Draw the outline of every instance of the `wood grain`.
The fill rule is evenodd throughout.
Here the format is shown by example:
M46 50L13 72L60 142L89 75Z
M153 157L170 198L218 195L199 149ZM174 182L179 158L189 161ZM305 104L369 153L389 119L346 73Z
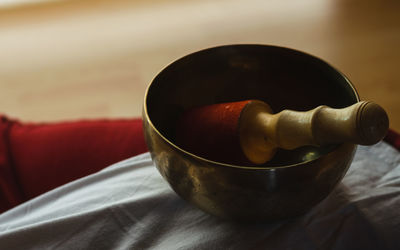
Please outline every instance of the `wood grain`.
M49 121L104 117L132 117L140 115L145 89L154 76L164 67L174 60L191 52L216 45L238 43L255 43L279 45L299 49L324 59L345 74L355 85L362 99L374 101L384 107L389 115L391 127L400 132L400 71L398 66L400 59L400 1L318 0L285 1L243 0L223 0L217 1L201 0L104 1L85 0L81 1L64 1L0 9L0 112L27 121Z

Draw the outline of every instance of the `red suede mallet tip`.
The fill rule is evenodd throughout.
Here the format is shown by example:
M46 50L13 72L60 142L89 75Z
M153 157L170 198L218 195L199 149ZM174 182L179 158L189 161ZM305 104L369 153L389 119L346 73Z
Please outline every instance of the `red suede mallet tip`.
M198 156L214 161L231 164L249 163L248 162L240 146L239 131L239 120L242 110L251 101L247 100L245 101L217 104L210 105L194 108L184 113L178 123L176 135L177 144L185 150Z

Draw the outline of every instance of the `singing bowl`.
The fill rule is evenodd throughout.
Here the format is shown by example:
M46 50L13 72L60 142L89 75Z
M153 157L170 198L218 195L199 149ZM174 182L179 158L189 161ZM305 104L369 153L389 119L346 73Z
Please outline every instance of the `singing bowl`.
M354 87L345 76L321 59L299 51L287 48L263 45L228 45L202 50L188 55L173 62L165 68L153 79L146 92L143 111L143 120L146 141L153 161L159 172L179 196L206 212L223 218L244 221L273 221L304 214L326 198L344 176L354 156L356 145L347 143L320 147L305 147L290 151L279 150L271 161L261 166L243 166L226 164L205 159L183 149L175 142L177 120L184 111L195 106L251 99L259 99L269 104L275 113L285 109L303 111L312 109L320 105L327 105L334 108L344 108L359 101L358 95Z

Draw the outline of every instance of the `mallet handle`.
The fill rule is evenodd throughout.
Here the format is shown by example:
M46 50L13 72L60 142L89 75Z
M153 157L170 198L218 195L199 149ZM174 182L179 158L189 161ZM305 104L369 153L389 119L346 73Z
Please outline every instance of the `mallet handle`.
M306 145L322 145L346 142L363 145L371 145L376 143L384 137L388 129L389 123L387 114L380 106L372 102L366 101L361 101L351 106L340 109L336 109L325 106L320 106L312 110L305 112L301 112L286 110L274 115L266 114L266 121L268 125L265 130L265 135L271 138L275 142L277 146L286 149L291 149Z
M336 109L325 106L320 106L310 111L302 112L288 110L284 110L276 114L272 114L270 107L264 102L254 100L244 107L239 120L239 133L242 151L250 161L257 164L261 164L272 158L275 152L276 148L293 149L307 145L317 145L317 146L347 142L356 144L367 145L371 145L376 143L384 137L387 132L389 124L388 117L383 108L372 102L363 101L342 109Z

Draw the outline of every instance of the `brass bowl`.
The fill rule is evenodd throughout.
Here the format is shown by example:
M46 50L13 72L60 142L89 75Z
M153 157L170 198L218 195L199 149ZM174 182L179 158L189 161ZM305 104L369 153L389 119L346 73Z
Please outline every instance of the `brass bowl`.
M359 101L358 93L346 77L322 60L302 52L286 48L262 45L228 45L204 50L188 55L174 62L161 71L154 79L147 90L144 103L143 116L145 136L152 159L161 174L179 196L205 211L220 217L244 221L271 221L300 215L308 211L326 197L343 178L354 156L356 145L350 144L333 145L319 148L313 147L306 147L291 151L279 151L273 160L262 166L255 167L230 165L212 161L202 158L184 150L175 144L176 122L184 110L194 106L251 99L258 99L267 102L275 112L287 109L305 111L320 105L327 105L334 108L341 108L349 106Z

